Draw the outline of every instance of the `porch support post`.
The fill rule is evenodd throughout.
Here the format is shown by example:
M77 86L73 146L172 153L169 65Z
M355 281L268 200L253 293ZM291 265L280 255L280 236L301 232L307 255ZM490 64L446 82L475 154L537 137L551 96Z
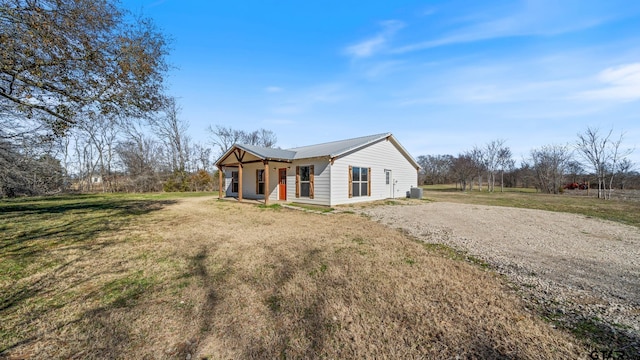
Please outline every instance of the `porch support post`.
M222 199L223 197L222 195L224 187L223 180L223 168L220 164L218 167L219 177L219 199Z
M264 182L265 192L264 190L265 195L264 202L265 206L268 206L270 194L269 179L269 163L266 159L264 162Z
M243 170L242 172L243 166L241 162L238 166L238 201L241 202L242 200L242 191L243 175L242 177L243 172Z

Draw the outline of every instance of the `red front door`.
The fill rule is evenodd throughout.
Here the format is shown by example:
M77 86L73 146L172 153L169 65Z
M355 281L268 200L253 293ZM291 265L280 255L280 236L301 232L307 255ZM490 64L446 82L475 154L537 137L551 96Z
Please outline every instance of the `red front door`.
M286 168L283 168L279 169L279 180L278 199L281 200L285 200L286 202Z

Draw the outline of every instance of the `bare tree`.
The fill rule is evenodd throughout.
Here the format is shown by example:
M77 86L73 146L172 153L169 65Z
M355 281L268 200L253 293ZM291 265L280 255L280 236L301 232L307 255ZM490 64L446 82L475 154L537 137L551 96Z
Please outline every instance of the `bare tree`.
M578 133L578 141L576 145L578 151L582 156L584 160L588 162L593 169L598 182L598 198L604 198L605 196L604 188L605 184L606 168L606 157L607 143L613 130L610 130L608 134L603 138L599 135L599 129L586 128L588 129L583 133Z
M60 162L56 162L56 155L62 154L63 144L60 140L47 135L34 120L24 119L8 109L4 106L0 97L0 197L8 196L49 194L63 190L68 183L66 173ZM0 68L4 65L0 62Z
M247 132L219 125L214 128L210 125L207 130L211 136L211 142L213 146L219 149L219 156L225 153L235 144L243 144L267 147L274 147L277 142L277 138L274 132L270 130L261 129L251 132Z
M472 162L477 173L478 181L479 191L482 191L482 177L483 173L487 170L487 161L485 149L481 148L475 145L471 151L467 153ZM471 182L471 190L473 190L473 182Z
M158 157L162 152L162 147L142 130L133 125L129 125L125 130L125 138L116 146L115 150L128 179L123 185L126 191L138 192L157 191L162 190L162 185L159 175L160 162Z
M474 175L477 174L477 165L469 152L464 154L461 154L457 157L453 159L452 167L452 171L456 179L456 181L460 183L460 187L462 191L465 191L467 187L467 184L472 185Z
M520 186L526 188L530 187L537 183L537 176L530 162L524 159L521 162L519 167L514 169L510 172L512 179L512 187Z
M89 172L86 174L88 183L91 184L95 170L99 173L101 186L103 192L110 191L115 191L115 187L112 169L114 154L114 149L118 136L120 127L114 125L115 122L103 116L96 116L93 120L80 123L78 129L83 136L76 139L84 138L85 147L90 147L92 156L86 159Z
M572 177L571 180L572 183L576 183L580 180L579 177L584 174L584 169L582 165L579 161L578 161L573 160L568 162L567 167L567 173Z
M211 148L206 147L201 144L194 144L193 148L194 154L193 158L195 163L196 170L202 170L209 171L211 166Z
M614 129L612 129L605 135L601 135L599 129L588 127L584 133L579 133L576 147L579 153L586 162L591 166L598 181L598 198L606 199L610 198L614 176L619 162L633 151L620 149L624 135L622 132L617 140L610 139ZM607 179L609 183L609 190L607 193Z
M167 155L169 156L170 167L171 171L185 172L186 166L189 155L189 150L188 145L189 141L187 133L189 123L179 117L181 109L174 98L168 98L164 107L163 113L156 117L149 119L150 128L162 142L165 146Z
M568 163L571 159L571 153L566 145L548 145L540 148L531 150L531 166L535 171L537 178L537 187L542 191L552 194L558 194L563 183L563 177Z
M230 127L225 127L217 124L214 129L211 125L207 130L211 136L211 142L213 146L219 148L219 155L226 153L235 143L240 143L243 138L244 133L240 130L234 129Z
M54 135L61 135L83 119L91 119L91 114L140 116L155 110L163 97L163 75L167 69L164 58L167 53L166 39L155 28L150 20L131 16L117 7L115 1L53 0L0 0L0 110L10 112L23 119L31 119Z
M246 133L242 141L246 144L254 145L269 148L274 147L277 142L277 138L274 132L270 130L267 130L262 128L252 132Z
M497 139L487 143L482 151L484 165L487 171L488 177L487 181L488 191L493 192L495 185L495 173L499 170L501 163L500 155L506 155L507 150L510 154L510 149L504 147L505 140L501 139Z
M510 147L501 146L497 154L497 165L498 165L501 177L501 192L504 192L504 178L505 170L510 170L514 168L516 162L512 158L512 153Z
M65 172L59 161L55 156L54 143L46 143L41 140L22 136L20 143L12 142L0 138L0 197L12 197L22 195L44 195L58 192L63 189L65 181Z
M611 153L609 166L610 172L609 182L608 197L610 200L613 189L613 184L614 178L619 167L619 162L627 158L625 157L632 153L633 149L621 149L622 142L624 137L624 133L621 133L618 139L611 143Z
M634 164L630 159L625 158L620 161L618 165L617 173L617 177L619 184L619 188L624 191L626 183L628 176L633 170Z
M450 155L428 155L426 156L422 155L417 158L418 163L421 167L421 173L425 176L421 183L442 184L448 180L454 158Z

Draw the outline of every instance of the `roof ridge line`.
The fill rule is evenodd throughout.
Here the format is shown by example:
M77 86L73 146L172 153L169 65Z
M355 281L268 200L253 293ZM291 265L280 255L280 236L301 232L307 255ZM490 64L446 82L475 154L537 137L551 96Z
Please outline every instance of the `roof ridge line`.
M344 142L356 140L363 138L372 137L379 137L391 135L391 133L390 132L386 132L382 133L369 135L366 135L352 138L337 140L320 143L296 147L285 149L291 151L297 151L293 149L298 149L308 147L324 145L334 143L340 142Z

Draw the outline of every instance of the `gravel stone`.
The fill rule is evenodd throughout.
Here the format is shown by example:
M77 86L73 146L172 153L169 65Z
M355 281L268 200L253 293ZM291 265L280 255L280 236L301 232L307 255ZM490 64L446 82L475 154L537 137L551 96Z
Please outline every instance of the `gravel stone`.
M374 220L395 228L399 228L425 242L445 244L487 262L498 272L520 287L526 300L544 307L549 311L566 316L601 319L609 325L625 329L632 338L640 339L640 229L634 227L579 215L536 210L438 202L415 205L398 205L364 208L359 211Z

